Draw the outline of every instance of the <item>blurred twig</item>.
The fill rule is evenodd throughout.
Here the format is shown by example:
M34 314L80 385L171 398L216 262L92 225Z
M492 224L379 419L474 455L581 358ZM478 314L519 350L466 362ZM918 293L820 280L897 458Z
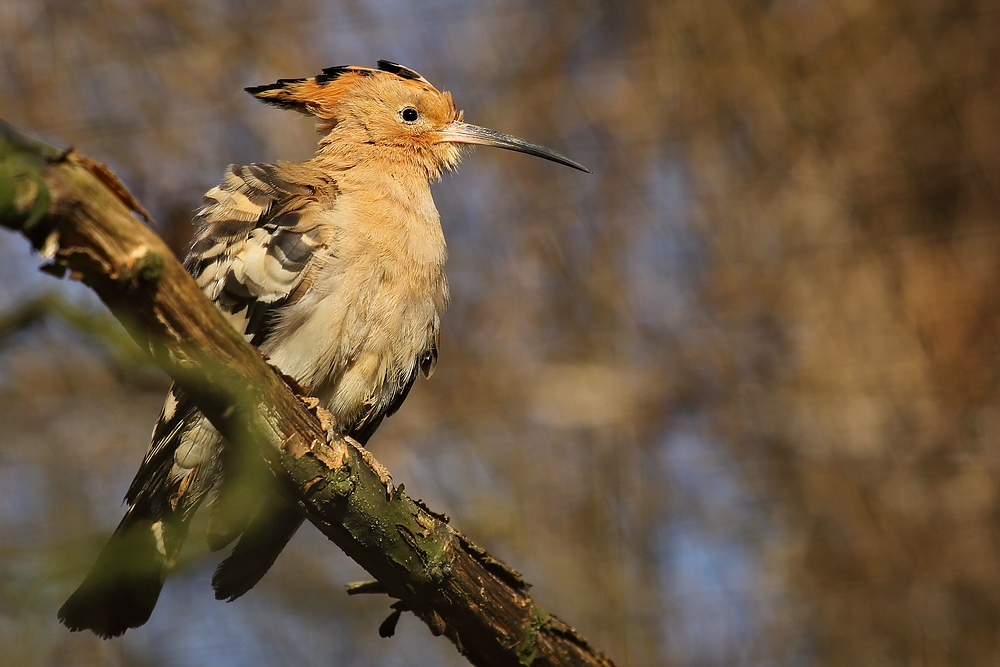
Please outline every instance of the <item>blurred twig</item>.
M107 189L107 181L94 176L93 162L70 151L62 152L25 137L0 121L0 224L22 232L52 264L92 287L137 340L235 447L258 446L276 477L284 483L310 521L370 573L399 601L379 632L390 634L400 610L414 611L435 634L446 634L475 665L613 665L572 629L537 606L527 592L528 584L518 575L394 487L386 471L366 451L349 441L330 437L316 401L294 393L287 382L250 347L206 299L160 238L131 214L120 193Z
M143 367L152 367L148 355L144 354L116 321L105 313L77 305L55 292L40 295L0 315L0 347L15 334L52 319L59 321L99 342L110 357L115 368L123 371L134 372Z

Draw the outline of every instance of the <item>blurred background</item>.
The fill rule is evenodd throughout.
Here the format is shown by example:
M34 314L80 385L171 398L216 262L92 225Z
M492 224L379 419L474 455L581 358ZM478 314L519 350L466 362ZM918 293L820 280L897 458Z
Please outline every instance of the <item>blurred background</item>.
M152 213L159 232L183 256L193 212L230 163L306 159L316 146L310 120L255 103L242 87L383 58L407 64L453 95L468 120L549 145L592 168L591 176L519 155L480 148L434 189L449 244L453 304L446 318L439 367L369 445L410 494L451 515L455 526L526 575L538 599L624 666L915 666L1000 664L1000 388L1000 10L990 0L503 1L0 0L0 117L55 143L71 146L111 166ZM229 605L214 602L208 581L217 559L194 537L149 624L111 642L64 630L55 611L82 578L121 516L120 500L141 458L169 381L139 355L87 289L40 274L24 240L0 231L0 664L36 666L462 665L453 647L407 615L391 641L376 637L387 600L347 598L342 586L366 575L313 529L305 526L258 588Z

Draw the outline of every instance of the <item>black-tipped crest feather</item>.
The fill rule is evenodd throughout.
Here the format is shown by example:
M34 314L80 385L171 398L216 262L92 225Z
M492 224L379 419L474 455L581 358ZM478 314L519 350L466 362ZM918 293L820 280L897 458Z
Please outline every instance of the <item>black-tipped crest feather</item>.
M385 60L377 60L378 70L385 71L399 76L400 78L419 81L430 84L425 78L415 71L400 64Z
M311 78L280 79L274 83L248 87L244 90L263 102L280 108L293 110L303 113L311 113L307 99L303 98L302 91L296 90L299 84L314 83L321 88L347 74L355 74L362 77L370 77L381 71L408 80L417 81L430 86L429 82L416 71L397 63L385 60L377 60L378 69L358 66L343 65L324 68L321 73Z
M301 113L308 113L305 106L304 102L294 97L288 87L292 85L306 82L307 78L298 78L294 79L279 79L276 83L247 87L244 90L263 102L279 108L295 110Z

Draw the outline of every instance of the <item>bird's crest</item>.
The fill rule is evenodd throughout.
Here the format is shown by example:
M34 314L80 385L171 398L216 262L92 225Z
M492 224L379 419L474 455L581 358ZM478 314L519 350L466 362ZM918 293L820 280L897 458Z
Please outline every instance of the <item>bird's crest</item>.
M358 66L338 66L325 68L321 74L311 78L279 79L276 83L244 88L247 92L263 102L280 108L293 110L325 119L333 119L336 103L351 89L363 80L375 77L392 76L404 81L412 82L436 91L426 79L414 70L386 60L379 60L377 69Z

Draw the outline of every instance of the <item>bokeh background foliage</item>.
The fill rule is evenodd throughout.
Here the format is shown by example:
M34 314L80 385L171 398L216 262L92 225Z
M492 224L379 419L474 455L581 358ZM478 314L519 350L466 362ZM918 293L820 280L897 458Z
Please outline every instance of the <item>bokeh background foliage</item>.
M405 486L535 583L536 597L625 665L996 665L1000 659L1000 471L997 363L1000 320L1000 10L989 0L586 1L496 1L0 0L0 115L19 126L110 163L159 221L158 230L183 254L192 212L229 163L307 158L315 142L309 121L256 104L241 88L340 64L406 63L452 93L469 120L551 145L594 169L591 177L522 156L480 150L434 189L450 245L453 294L438 371L377 434L370 446ZM3 233L0 255L0 665L461 665L452 647L406 617L390 642L375 636L386 602L345 597L341 585L364 574L310 528L304 529L257 590L229 606L212 601L208 580L214 561L195 538L148 626L108 643L58 627L54 610L80 579L120 515L119 500L141 456L168 381L130 349L86 290L39 275L23 241Z

